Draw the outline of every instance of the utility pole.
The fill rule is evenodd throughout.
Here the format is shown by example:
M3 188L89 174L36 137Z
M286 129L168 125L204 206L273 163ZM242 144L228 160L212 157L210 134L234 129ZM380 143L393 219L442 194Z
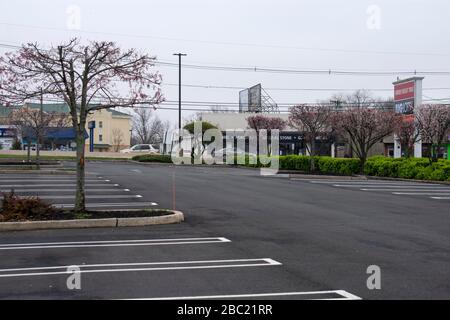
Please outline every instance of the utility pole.
M342 101L338 99L336 100L330 100L330 102L335 104L336 111L339 111L341 106L342 106Z
M179 64L179 109L178 122L179 134L181 134L181 58L182 56L186 56L186 54L180 53L175 53L172 55L178 56Z

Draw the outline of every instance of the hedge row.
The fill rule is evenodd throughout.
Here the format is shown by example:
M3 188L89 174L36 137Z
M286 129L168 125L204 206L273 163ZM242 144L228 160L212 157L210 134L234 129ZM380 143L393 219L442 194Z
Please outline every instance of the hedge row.
M450 161L446 160L440 160L436 162L430 163L429 159L421 158L401 158L395 159L383 157L373 157L366 162L365 169L365 174L372 176L388 177L412 179L440 181L450 181Z
M430 164L430 160L423 158L400 158L396 159L378 156L367 159L365 166L364 173L369 176L387 177L439 181L450 181L450 161L446 160L441 160ZM316 156L315 161L316 173L338 175L351 175L360 173L360 163L359 159L353 158L336 158ZM293 170L307 173L311 173L311 157L305 156L289 155L289 156L279 156L279 168L282 170ZM172 163L170 155L139 155L132 158L133 160L143 162L153 162ZM247 156L244 165L251 167L263 167L259 160L257 164L251 164ZM236 157L235 163L240 164L244 162L242 158Z
M360 169L360 163L358 159L339 158L323 157L319 157L314 157L315 163L316 171L323 174L350 175L359 173ZM305 172L310 172L311 164L311 157L307 156L280 156L279 158L281 170L297 170Z
M139 155L132 157L132 160L142 162L151 162L168 163L172 163L172 160L170 155L158 155L150 154L147 154L143 155Z
M390 177L422 180L445 181L450 181L450 161L446 160L441 160L430 164L429 159L423 158L418 159L414 158L402 158L396 159L380 156L376 156L368 159L365 165L364 173L369 176ZM360 159L348 158L314 157L316 169L315 173L339 175L351 175L360 173ZM307 173L311 173L311 157L307 156L301 156L292 155L288 156L279 156L279 164L281 170L293 170ZM246 166L259 167L263 167L260 163L251 165L247 163Z
M360 163L358 159L339 158L323 157L316 156L318 157L314 157L316 170L316 173L328 174L343 175L350 175L360 173ZM279 168L282 170L292 170L310 173L311 163L311 157L307 156L288 155L290 156L279 156ZM262 163L254 164L249 163L248 156L244 165L251 167L263 167Z

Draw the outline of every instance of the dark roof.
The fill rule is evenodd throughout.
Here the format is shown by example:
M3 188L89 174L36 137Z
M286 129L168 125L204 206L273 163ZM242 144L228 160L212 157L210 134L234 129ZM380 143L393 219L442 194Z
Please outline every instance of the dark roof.
M126 113L122 112L112 109L107 109L107 111L111 112L113 116L123 116L130 117L132 116Z
M3 117L5 118L9 116L12 111L16 108L18 107L13 106L9 107L1 105L0 106L0 118Z
M55 112L58 113L69 113L71 108L65 103L53 103L51 104L43 104L43 111L51 113ZM12 110L20 107L16 106L8 107L0 105L0 117L8 117ZM132 117L129 114L112 109L105 109L115 116ZM25 106L34 109L38 109L41 107L40 103L26 103Z

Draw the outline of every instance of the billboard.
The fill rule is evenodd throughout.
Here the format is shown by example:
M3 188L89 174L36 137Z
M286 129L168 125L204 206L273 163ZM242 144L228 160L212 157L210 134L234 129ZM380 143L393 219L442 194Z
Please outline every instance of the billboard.
M239 92L239 112L262 112L261 93L261 84L259 84L254 86L247 89L245 89Z
M239 92L239 113L248 112L249 98L249 89L246 89Z
M409 81L401 82L394 83L394 94L395 110L397 113L408 114L413 114L415 105L415 91L416 83L414 79Z

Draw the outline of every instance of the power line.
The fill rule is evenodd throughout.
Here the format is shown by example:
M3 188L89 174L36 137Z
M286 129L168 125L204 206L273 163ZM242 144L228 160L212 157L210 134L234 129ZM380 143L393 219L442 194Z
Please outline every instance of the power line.
M270 87L265 87L265 90L270 91L315 91L330 92L334 91L338 92L351 91L353 92L362 89L372 91L389 92L393 91L393 88L292 88ZM239 86L228 86L212 85L190 84L184 84L181 86L186 87L206 89L220 89L241 90L246 89L249 87ZM443 90L450 90L450 87L431 87L427 88L423 88L422 91ZM178 84L170 83L162 83L161 86L167 85L170 86L178 86Z
M415 76L419 75L436 76L450 76L450 71L412 70L382 71L354 70L315 69L297 69L292 67L288 68L256 67L258 66L235 66L213 65L187 64L183 64L184 69L185 68L215 71L253 72L272 73L287 74L320 75L363 76L388 76L392 77L401 75L406 76ZM178 63L162 61L157 59L154 63L156 65L172 67L178 68ZM0 46L15 47L7 44L0 44Z
M309 74L314 75L329 75L327 76L336 75L369 76L400 76L398 75L409 76L423 75L434 76L446 76L450 75L450 71L439 71L423 70L425 71L415 70L381 71L355 70L345 70L323 69L306 69L284 68L278 68L250 66L245 67L231 66L210 65L188 64L184 64L183 67L185 68L206 70L215 71L253 72L291 74L300 74L305 75ZM171 62L165 62L158 60L154 62L156 65L172 67L176 67L178 64Z
M334 48L312 47L291 46L271 44L249 43L233 42L191 39L187 39L170 37L147 35L142 35L96 31L82 30L71 30L63 28L48 27L42 26L31 25L0 22L0 25L25 28L38 29L57 31L73 32L85 34L92 34L124 37L133 38L144 38L168 41L200 43L201 44L223 45L230 46L253 47L266 48L283 49L324 52L335 52L351 54L362 54L385 55L425 56L450 57L450 53L413 52L389 51L374 50L374 51L367 50Z

